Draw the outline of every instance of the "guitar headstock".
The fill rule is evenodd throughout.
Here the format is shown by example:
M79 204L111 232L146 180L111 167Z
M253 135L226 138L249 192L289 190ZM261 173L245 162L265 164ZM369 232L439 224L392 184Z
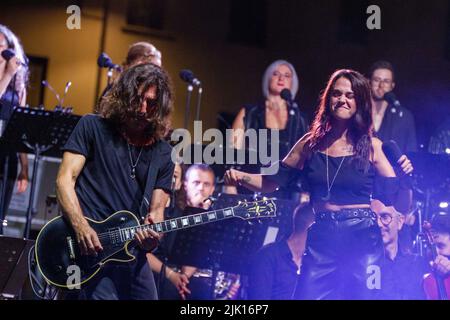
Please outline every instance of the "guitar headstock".
M265 198L257 201L247 202L249 201L240 201L237 206L233 207L234 215L243 219L246 220L261 218L265 218L276 217L276 205L273 199Z

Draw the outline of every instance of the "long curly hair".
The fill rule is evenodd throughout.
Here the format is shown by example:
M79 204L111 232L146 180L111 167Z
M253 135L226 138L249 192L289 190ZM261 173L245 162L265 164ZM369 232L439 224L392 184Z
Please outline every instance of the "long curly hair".
M122 127L127 120L145 118L149 125L145 133L150 135L157 140L163 138L170 129L170 115L173 109L173 92L170 78L165 70L158 66L150 63L136 65L123 72L118 80L99 103L97 111L103 118L107 119L115 125ZM152 86L156 86L157 92L156 92L158 103L156 109L143 114L140 111L143 97L145 93Z
M369 84L367 80L363 75L356 71L348 69L341 69L334 72L331 76L324 91L321 96L317 112L308 132L308 146L313 151L317 151L326 135L331 131L333 124L331 110L331 94L337 80L341 78L348 79L351 83L352 89L355 95L356 109L356 114L352 117L348 131L349 137L352 142L355 152L355 159L359 168L367 172L370 166L370 156L372 152L372 145L371 140L373 129L372 125L371 104L371 93Z

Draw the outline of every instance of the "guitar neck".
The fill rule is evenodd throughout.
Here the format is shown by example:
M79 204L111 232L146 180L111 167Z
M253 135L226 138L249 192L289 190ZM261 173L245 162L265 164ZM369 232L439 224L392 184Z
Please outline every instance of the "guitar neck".
M233 206L228 208L220 209L176 218L165 220L161 222L152 224L147 224L134 227L124 228L120 229L119 233L121 241L124 242L134 239L134 234L139 231L150 229L158 233L166 233L191 227L205 224L230 218L235 216Z

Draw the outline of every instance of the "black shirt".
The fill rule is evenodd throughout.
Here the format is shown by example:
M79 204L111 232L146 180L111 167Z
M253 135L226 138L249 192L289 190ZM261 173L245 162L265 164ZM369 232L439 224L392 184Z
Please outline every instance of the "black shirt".
M403 107L394 107L393 105L389 105L386 110L379 130L375 133L378 138L383 141L394 140L398 145L400 149L403 153L416 152L417 148L416 131L414 118L411 112L407 109Z
M302 174L310 190L312 201L324 201L328 191L328 184L330 187L330 202L342 205L347 204L370 204L371 196L374 188L375 174L375 169L371 163L367 173L362 169L358 169L355 160L355 156L339 157L328 156L328 183L327 180L327 165L326 154L319 152L314 152L309 159L305 162Z
M157 161L155 167L158 171L156 181L153 189L162 189L169 193L174 166L171 160L171 148L169 144L163 141L159 141L150 146L143 147L138 161L140 147L130 146L132 162L137 163L135 180L131 176L130 154L127 143L117 130L106 120L97 115L87 115L81 118L63 149L71 152L80 154L86 157L86 162L76 182L75 190L85 216L98 220L103 220L118 210L128 210L138 215L145 187L149 165L151 161Z
M275 141L278 145L278 158L274 160L283 159L299 139L307 132L308 126L308 121L306 115L296 108L293 115L289 115L287 121L285 129L268 129L266 126L266 112L265 101L261 101L256 104L249 104L244 106L245 110L244 125L246 130L254 128L258 134L260 129L267 129L267 139L263 139L266 141L260 141L260 136L256 133L256 138L255 145L251 144L247 137L244 145L249 148L255 148L256 151L262 151L258 148L265 144L267 145L267 156L271 157L275 157L276 154L272 154L272 136L274 131L278 131L278 140ZM301 185L301 180L296 181L292 181L292 185L281 186L277 191L264 195L268 197L285 198L290 199L293 192L298 192ZM237 189L239 194L248 194L253 192L246 188L239 186Z
M275 130L279 131L279 154L279 158L282 159L286 156L295 143L305 134L308 128L308 122L305 114L299 110L295 109L293 116L288 116L286 127L285 129L270 129L268 130L267 141L267 149L270 154L271 150L271 132ZM261 129L267 129L266 124L266 111L265 102L261 101L260 103L253 105L245 105L245 115L244 122L245 130L252 129L258 130ZM292 127L292 141L289 140L289 134ZM259 142L255 144L259 146Z
M252 300L288 300L292 298L298 276L297 273L298 268L294 261L286 240L284 240L266 245L257 252L252 262L249 274L249 279L248 298Z
M383 300L425 300L425 295L423 287L423 277L429 270L425 260L419 256L411 254L403 253L400 250L394 260L390 260L387 256L384 260L381 270L381 291Z

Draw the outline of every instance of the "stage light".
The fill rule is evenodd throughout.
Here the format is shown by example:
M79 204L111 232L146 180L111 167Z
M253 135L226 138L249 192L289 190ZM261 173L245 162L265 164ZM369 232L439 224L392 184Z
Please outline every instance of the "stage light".
M440 201L439 206L441 209L445 209L448 208L449 205L448 202L441 202Z

